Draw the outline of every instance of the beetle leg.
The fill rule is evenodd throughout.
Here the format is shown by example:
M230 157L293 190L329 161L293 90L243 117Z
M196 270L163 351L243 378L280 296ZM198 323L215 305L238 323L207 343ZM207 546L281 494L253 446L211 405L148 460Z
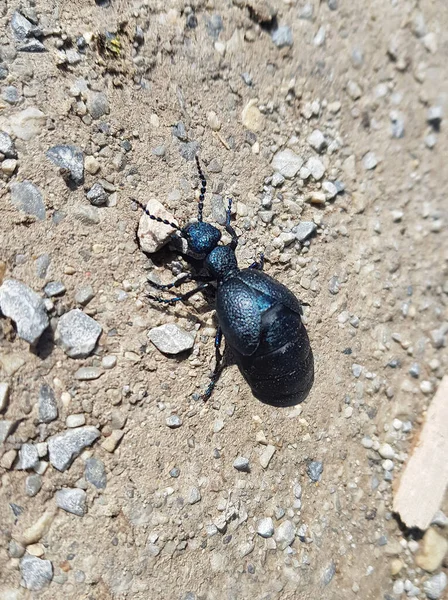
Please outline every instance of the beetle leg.
M264 253L260 253L259 257L259 261L256 261L249 266L249 268L258 270L262 271L263 270L264 262Z
M186 293L178 296L166 299L157 297L157 296L150 294L146 296L155 301L166 304L173 304L180 301L185 301L198 292L206 289L210 285L208 282L202 284Z
M172 289L174 287L178 287L187 282L192 281L190 280L197 281L210 281L210 277L206 276L196 275L191 274L193 273L186 273L173 282L168 284L159 284L153 281L148 279L148 284L158 290L162 290L163 291Z
M226 221L225 228L227 232L228 233L229 233L232 239L230 245L230 247L234 250L235 250L238 244L238 237L235 231L231 225L230 226L232 199L228 197L228 207L226 213Z
M201 397L204 402L208 400L212 394L214 388L218 380L221 370L221 365L223 356L220 351L220 347L222 340L222 332L221 327L218 326L215 337L215 350L216 364L210 379L211 380L204 393Z

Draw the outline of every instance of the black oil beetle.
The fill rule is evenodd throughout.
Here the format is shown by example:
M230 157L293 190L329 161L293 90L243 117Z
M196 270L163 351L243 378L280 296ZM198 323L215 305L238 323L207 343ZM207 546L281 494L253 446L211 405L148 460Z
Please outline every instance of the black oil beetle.
M150 214L139 201L134 200L151 219L171 226L187 243L186 258L193 256L206 274L198 275L191 272L182 276L175 282L165 285L148 282L156 288L165 291L179 286L188 281L202 281L200 285L187 293L166 299L150 295L153 300L170 304L187 299L197 292L216 284L215 306L219 324L215 338L216 365L211 377L211 381L203 395L204 401L210 397L221 370L222 360L220 346L223 335L243 376L249 385L254 396L264 403L278 407L292 406L302 402L308 395L314 380L314 360L307 333L301 319L302 311L301 303L288 288L263 272L263 258L243 270L238 267L235 252L239 239L231 224L231 202L229 198L225 228L232 241L227 245L219 245L221 233L217 228L203 221L203 206L206 189L206 180L196 155L196 163L201 183L197 222L191 223L180 229L173 223Z

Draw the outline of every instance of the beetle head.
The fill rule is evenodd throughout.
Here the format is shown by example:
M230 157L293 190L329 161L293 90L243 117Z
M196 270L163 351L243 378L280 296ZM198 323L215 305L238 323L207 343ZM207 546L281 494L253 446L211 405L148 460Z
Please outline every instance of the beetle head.
M217 245L221 238L221 232L209 223L201 222L194 222L196 223L191 223L182 229L181 234L187 241L189 250L198 255L208 255Z

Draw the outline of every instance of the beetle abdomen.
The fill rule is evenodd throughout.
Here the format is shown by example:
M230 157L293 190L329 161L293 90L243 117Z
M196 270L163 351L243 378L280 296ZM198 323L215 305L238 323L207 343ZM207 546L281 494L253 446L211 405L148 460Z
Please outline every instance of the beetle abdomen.
M243 355L233 348L235 359L242 374L251 388L253 395L262 402L275 406L291 406L302 402L307 396L313 384L314 378L314 361L307 333L299 315L281 304L277 304L262 314L262 325L260 342L255 352L251 356Z

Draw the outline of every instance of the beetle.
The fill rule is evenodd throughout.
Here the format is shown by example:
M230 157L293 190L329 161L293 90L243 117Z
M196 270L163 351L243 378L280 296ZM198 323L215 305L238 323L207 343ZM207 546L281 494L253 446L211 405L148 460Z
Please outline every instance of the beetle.
M223 335L232 353L241 373L257 399L266 404L277 407L293 406L302 402L311 390L314 380L314 360L307 332L302 321L302 304L288 288L263 271L264 255L247 268L239 269L235 253L239 238L231 225L231 213L232 199L228 200L225 229L232 239L228 245L221 245L221 231L203 220L203 208L206 189L206 180L196 155L196 164L201 183L197 220L180 229L176 224L149 213L144 205L137 200L132 199L152 219L170 226L186 241L187 251L183 253L186 259L193 257L205 274L186 273L173 283L163 285L149 281L150 285L161 291L171 290L189 281L201 282L199 286L188 292L167 299L149 294L150 299L163 303L170 304L186 300L194 294L216 285L215 306L219 325L215 337L216 366L210 378L210 382L202 398L206 401L211 395L221 371L223 355L220 350Z

